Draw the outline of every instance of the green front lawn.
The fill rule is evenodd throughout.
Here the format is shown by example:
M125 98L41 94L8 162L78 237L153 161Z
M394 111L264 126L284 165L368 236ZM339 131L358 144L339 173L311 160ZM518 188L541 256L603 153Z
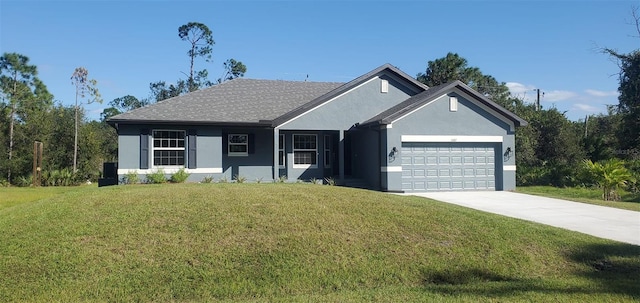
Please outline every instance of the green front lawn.
M549 186L529 186L525 187L517 187L516 191L521 193L544 196L554 198L564 199L572 201L580 202L617 208L636 211L640 211L640 195L627 192L623 192L621 195L621 201L604 201L602 198L602 191L598 189L582 188L560 188Z
M640 247L601 239L582 234L421 198L347 188L304 184L166 184L104 187L75 187L66 192L46 189L0 188L0 205L12 204L0 210L0 302L154 301L161 302L243 301L258 302L432 302L632 302L640 300ZM43 191L41 199L21 199L23 190L30 195Z

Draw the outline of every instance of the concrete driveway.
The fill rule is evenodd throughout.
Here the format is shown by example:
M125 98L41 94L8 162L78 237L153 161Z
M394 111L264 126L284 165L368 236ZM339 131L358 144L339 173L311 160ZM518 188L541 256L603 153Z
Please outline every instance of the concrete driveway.
M575 231L599 237L637 245L640 245L640 212L619 209L588 204L511 192L503 191L484 191L480 192L443 192L421 193L408 193L403 195L414 195L463 206L483 211L540 223Z

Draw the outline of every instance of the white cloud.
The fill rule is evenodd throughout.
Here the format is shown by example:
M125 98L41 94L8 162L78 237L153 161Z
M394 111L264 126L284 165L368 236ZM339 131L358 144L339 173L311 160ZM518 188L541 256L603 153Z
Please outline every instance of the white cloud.
M543 103L543 108L555 107L562 111L567 113L567 117L575 120L583 118L585 114L590 114L607 113L606 104L617 103L615 99L619 94L615 91L608 91L592 89L585 89L581 91L559 90L548 90L540 89L540 98ZM531 84L527 84L516 82L507 82L506 84L512 96L520 99L527 103L534 103L536 99L537 94L535 90L538 86Z
M535 87L531 85L526 85L521 83L513 82L507 82L506 85L509 89L510 93L514 95L519 95L524 94L527 92L534 91Z
M578 94L574 92L569 91L557 90L553 90L555 91L543 92L542 100L548 102L566 101L566 100L578 97Z
M603 110L594 106L586 104L576 103L574 103L571 109L573 110L577 110L585 112L594 113L598 113L603 111Z
M616 97L618 96L618 92L616 91L602 91L590 89L586 89L585 91L588 95L596 97Z

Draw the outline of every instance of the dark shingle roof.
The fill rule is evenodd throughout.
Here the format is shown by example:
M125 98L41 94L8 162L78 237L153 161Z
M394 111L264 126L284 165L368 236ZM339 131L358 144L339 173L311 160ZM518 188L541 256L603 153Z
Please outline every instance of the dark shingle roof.
M440 96L450 91L455 87L470 95L475 97L478 101L499 113L506 118L514 122L515 126L525 126L529 123L496 103L487 98L460 81L456 80L448 83L432 87L423 92L413 96L406 100L396 105L368 120L360 124L362 126L386 124L390 124L397 119L407 114Z
M417 92L425 91L428 87L413 78L390 64L385 64L347 83L325 82L304 82L273 80L236 79L205 89L169 99L141 108L115 116L109 119L109 123L164 123L241 124L257 124L274 127L356 87L372 78L385 72L389 72L405 80L407 85Z
M109 119L109 123L144 122L178 123L182 122L195 123L265 123L283 115L335 89L344 84L332 82L312 82L269 80L259 80L238 78L212 87L169 99L115 116Z

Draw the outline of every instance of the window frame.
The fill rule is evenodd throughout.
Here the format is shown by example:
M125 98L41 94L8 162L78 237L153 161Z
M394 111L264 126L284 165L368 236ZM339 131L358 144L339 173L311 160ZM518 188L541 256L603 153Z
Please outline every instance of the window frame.
M332 140L332 136L330 135L324 135L324 143L323 147L324 151L324 168L331 168L331 160Z
M292 138L293 156L293 168L318 168L318 134L293 134ZM296 148L296 137L300 136L313 136L315 148L313 149ZM311 159L316 163L306 164L300 164L296 163L296 153L310 153L313 152L315 157Z
M227 137L227 152L228 156L248 156L249 154L249 134L228 134ZM231 138L235 136L243 136L245 137L245 141L246 142L242 143L231 142ZM245 151L243 152L231 151L232 146L245 146Z
M151 167L156 169L160 168L185 168L187 161L187 134L185 130L173 129L153 129L151 132L151 153L152 163ZM182 152L182 164L178 164L172 165L173 164L164 165L156 163L156 151L175 151ZM182 146L179 145L180 139L180 135L176 138L162 138L158 135L155 134L160 132L170 132L181 133L182 135L181 142L182 140ZM164 139L171 140L176 139L176 147L162 147L162 140L160 146L156 146L156 140L161 140ZM162 157L158 157L161 161ZM176 159L180 159L179 157Z
M278 155L279 160L278 164L279 168L286 168L286 158L287 156L285 150L286 152L286 138L284 134L280 134L279 136L278 149L279 157Z

